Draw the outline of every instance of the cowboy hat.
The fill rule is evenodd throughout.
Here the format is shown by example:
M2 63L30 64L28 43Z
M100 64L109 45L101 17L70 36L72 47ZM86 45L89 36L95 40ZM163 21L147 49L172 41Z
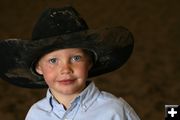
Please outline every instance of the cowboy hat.
M89 51L93 54L95 60L94 64L92 68L89 72L89 78L97 76L106 73L110 72L119 68L125 63L131 54L133 49L133 37L131 33L125 28L120 26L116 27L97 29L93 30L88 28L87 24L74 8L70 6L62 8L50 8L44 11L36 23L34 29L32 33L32 40L10 39L0 40L0 57L1 55L0 64L0 76L2 79L7 81L18 86L30 88L43 88L47 86L42 76L36 73L34 67L36 62L45 54L49 52L57 49L72 48L80 48L85 49Z

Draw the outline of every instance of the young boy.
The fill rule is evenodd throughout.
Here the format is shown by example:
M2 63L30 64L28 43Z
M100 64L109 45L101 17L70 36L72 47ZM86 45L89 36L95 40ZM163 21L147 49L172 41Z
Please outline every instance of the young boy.
M94 83L90 78L106 73L110 72L121 67L128 59L133 49L133 39L131 33L126 29L122 27L118 27L95 30L89 30L87 25L74 8L70 7L66 7L60 8L49 9L44 12L39 19L34 28L32 36L32 40L28 41L17 39L0 40L0 54L2 56L0 67L4 69L0 71L0 77L16 85L24 87L37 88L48 87L47 93L46 97L33 105L26 116L26 120L139 120L139 118L132 108L121 98L119 99L109 93L103 91L99 91L96 87Z

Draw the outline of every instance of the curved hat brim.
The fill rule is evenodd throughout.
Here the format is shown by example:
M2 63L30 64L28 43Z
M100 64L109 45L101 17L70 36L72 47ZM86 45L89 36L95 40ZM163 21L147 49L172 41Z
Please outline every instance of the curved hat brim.
M95 63L92 68L89 72L89 77L94 77L106 73L110 72L121 67L127 60L131 54L133 49L133 45L134 43L132 34L124 27L115 27L111 28L107 28L95 30L89 30L62 35L44 39L41 39L36 41L28 40L14 39L0 40L0 54L1 58L0 67L0 77L5 80L11 83L22 87L33 88L42 88L47 87L46 83L42 77L34 73L31 68L34 61L37 60L45 54L49 52L57 49L74 48L80 48L87 49L93 52L97 58Z

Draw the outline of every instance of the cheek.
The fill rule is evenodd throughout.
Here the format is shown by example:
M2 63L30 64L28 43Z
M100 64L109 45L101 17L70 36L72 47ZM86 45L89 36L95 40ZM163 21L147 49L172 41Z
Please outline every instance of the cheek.
M56 71L51 69L52 68L47 67L43 69L42 68L42 73L44 74L42 74L46 82L47 81L48 82L49 81L53 81L54 80L56 76L55 75Z
M79 76L83 77L87 77L88 75L89 67L85 64L81 64L83 65L78 65L77 69L78 68L77 70L76 68L76 73L80 75Z

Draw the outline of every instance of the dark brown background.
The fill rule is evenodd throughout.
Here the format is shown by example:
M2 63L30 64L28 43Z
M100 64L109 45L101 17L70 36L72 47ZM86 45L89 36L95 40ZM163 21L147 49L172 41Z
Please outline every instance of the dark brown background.
M95 80L100 89L105 90L122 97L131 105L143 120L159 120L164 119L164 104L180 104L180 99L179 95L180 89L180 82L178 81L180 78L180 47L179 49L180 41L180 22L179 7L180 3L179 0L74 0L74 5L87 22L91 28L99 28L107 26L114 26L121 25L126 27L134 34L135 40L135 48L133 54L127 63L120 69L114 72L99 77ZM40 14L45 8L52 7L61 7L71 2L66 0L0 0L0 39L11 38L17 38L30 39L33 26ZM1 80L0 83L0 119L5 120L23 120L28 110L32 104L43 97L44 97L46 90L33 90L17 87L9 84Z

